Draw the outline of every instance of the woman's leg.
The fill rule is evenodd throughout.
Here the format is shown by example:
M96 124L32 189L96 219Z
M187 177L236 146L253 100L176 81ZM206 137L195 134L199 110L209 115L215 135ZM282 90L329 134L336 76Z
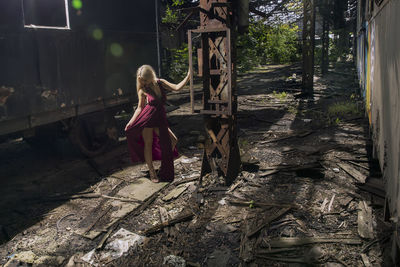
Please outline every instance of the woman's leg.
M170 128L168 128L169 134L171 140L171 144L172 150L173 151L176 145L178 140L174 133L172 132ZM154 128L154 130L158 136L160 135L159 130L159 128Z
M150 175L150 179L154 182L158 182L158 179L156 173L154 169L152 158L152 153L153 133L153 128L144 128L142 134L144 142L144 155L145 161L148 167Z

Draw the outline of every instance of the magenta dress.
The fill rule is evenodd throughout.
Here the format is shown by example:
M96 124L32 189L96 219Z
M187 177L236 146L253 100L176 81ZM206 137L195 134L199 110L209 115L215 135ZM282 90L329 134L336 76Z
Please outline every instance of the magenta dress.
M143 128L159 128L160 137L153 130L152 156L153 160L161 160L161 165L159 173L160 181L168 182L172 182L174 178L174 169L173 158L178 156L176 148L172 151L171 146L171 142L168 130L168 124L166 116L166 112L164 106L166 99L166 92L159 80L157 82L160 88L162 95L161 99L151 94L146 93L147 99L147 103L139 115L130 127L126 131L127 140L132 162L145 162L144 155L144 143L142 135Z

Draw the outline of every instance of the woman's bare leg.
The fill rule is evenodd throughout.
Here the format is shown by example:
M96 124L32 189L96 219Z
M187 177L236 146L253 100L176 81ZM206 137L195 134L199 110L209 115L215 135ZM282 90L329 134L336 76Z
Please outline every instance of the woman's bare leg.
M171 144L172 150L173 151L178 141L177 137L175 135L171 130L172 129L168 128L169 134L171 140ZM159 128L154 128L154 130L158 136L160 135L159 132Z
M158 182L159 181L154 168L152 158L152 153L153 133L153 128L144 128L142 134L144 142L144 155L145 161L148 167L150 175L150 179L154 182Z

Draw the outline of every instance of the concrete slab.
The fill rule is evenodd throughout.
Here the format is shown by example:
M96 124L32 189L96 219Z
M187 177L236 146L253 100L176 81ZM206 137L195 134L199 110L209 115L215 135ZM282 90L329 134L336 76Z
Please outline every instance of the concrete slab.
M108 221L105 225L103 224L100 228L96 227L89 232L85 233L86 227L77 230L76 233L90 239L94 239L104 231L117 222L119 219L124 217L140 206L141 204L133 202L129 203L116 200L109 200L109 202L113 207L108 214ZM150 197L165 187L168 183L165 182L161 183L152 183L149 179L143 178L138 178L140 179L133 180L132 183L126 186L119 191L116 195L117 197L121 197L140 200L141 201L146 201Z
M128 179L138 177L138 173L139 175L140 173L141 166L138 165L126 167L122 170L114 173L112 175L113 177L117 177L123 179Z
M140 201L144 201L146 200L154 194L156 193L166 186L168 183L165 182L155 183L146 178L139 178L139 179L132 181L132 183L121 189L117 194L117 196L140 200Z

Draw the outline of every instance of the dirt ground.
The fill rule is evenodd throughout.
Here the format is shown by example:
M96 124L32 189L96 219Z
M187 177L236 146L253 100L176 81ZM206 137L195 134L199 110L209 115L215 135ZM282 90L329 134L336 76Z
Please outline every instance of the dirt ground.
M91 159L83 158L66 139L47 149L34 149L20 139L0 145L1 200L0 209L0 264L10 266L90 266L83 257L100 245L91 263L97 266L356 266L391 266L388 252L390 226L384 219L384 194L379 165L372 157L373 151L369 135L368 122L364 115L362 100L358 94L354 68L349 64L339 64L327 76L315 76L315 93L313 98L300 98L301 70L299 65L280 65L266 66L238 77L238 131L242 162L240 175L230 186L225 185L224 178L212 173L205 176L199 185L203 142L205 137L202 116L190 114L187 91L169 96L169 104L181 107L168 114L171 127L179 139L180 158L175 161L175 180L172 184L147 185L145 165L131 165L125 140L104 155ZM116 259L98 256L109 249L108 243L120 237L113 235L121 229L146 237ZM176 223L151 231L152 227L168 224L176 218ZM127 117L120 117L120 122L123 126ZM133 198L126 197L131 193Z

